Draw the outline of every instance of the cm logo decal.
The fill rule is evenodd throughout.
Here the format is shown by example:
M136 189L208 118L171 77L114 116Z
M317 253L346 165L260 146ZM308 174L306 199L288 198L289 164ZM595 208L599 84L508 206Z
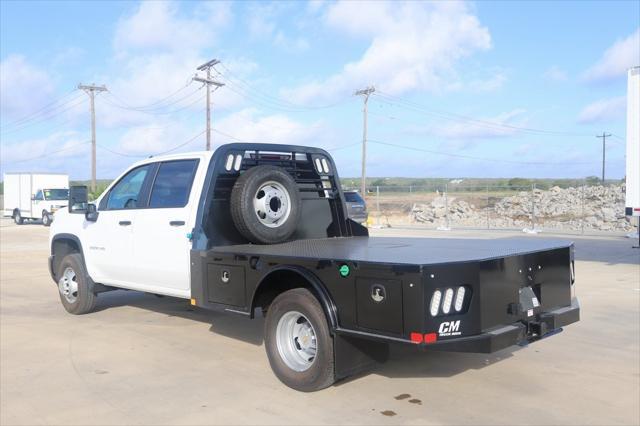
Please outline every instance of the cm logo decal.
M445 322L440 324L438 331L439 336L454 336L461 335L461 332L459 331L460 325L460 320L455 321Z

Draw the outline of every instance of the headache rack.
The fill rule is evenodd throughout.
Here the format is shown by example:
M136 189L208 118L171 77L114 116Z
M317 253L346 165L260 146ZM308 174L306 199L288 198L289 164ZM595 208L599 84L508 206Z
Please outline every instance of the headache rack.
M280 167L288 172L296 182L302 198L303 210L316 213L316 216L330 217L332 221L301 221L301 229L296 238L316 238L353 235L351 228L347 222L347 218L335 165L330 155L322 150L310 147L269 144L267 149L261 149L261 144L238 144L222 145L215 153L208 171L206 195L201 203L204 215L198 215L205 218L202 224L207 240L206 249L216 245L243 244L247 241L228 225L232 222L229 215L231 193L238 177L250 168L263 165L269 165ZM317 213L328 209L324 215Z

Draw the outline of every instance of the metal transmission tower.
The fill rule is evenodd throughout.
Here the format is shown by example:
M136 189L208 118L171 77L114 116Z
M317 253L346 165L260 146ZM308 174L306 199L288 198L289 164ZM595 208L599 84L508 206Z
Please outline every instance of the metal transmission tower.
M361 194L363 198L366 197L366 153L367 131L367 112L368 100L370 95L375 92L375 88L372 85L366 88L355 92L355 95L358 96L362 95L364 100L363 115L363 132L362 155L362 163L361 186Z
M218 87L224 86L224 84L211 79L211 68L221 61L214 59L196 68L199 71L206 71L206 78L197 75L193 77L193 80L203 83L207 85L206 102L206 149L208 152L211 148L211 105L210 101L211 91L211 85Z
M608 134L604 132L603 131L602 135L596 135L597 138L602 138L602 183L604 186L605 180L605 152L606 138L611 136L611 133Z
M95 84L87 85L78 84L78 89L85 91L89 95L90 101L91 123L92 156L91 159L91 188L92 192L96 192L96 138L95 115L95 96L96 92L108 91L105 85L97 86Z

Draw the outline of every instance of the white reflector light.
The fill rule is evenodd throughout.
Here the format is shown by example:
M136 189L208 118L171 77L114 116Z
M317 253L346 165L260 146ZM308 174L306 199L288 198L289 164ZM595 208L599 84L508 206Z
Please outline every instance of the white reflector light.
M242 156L238 154L235 158L234 169L237 171L239 171L241 166Z
M228 171L230 171L232 169L234 158L233 154L229 154L226 161L225 165L225 169Z
M436 290L433 295L431 300L430 307L430 312L431 316L437 316L440 305L441 299L442 294L440 290Z
M449 288L445 291L444 303L443 301L443 303L442 310L444 314L448 314L450 312L453 299L453 289Z
M463 306L465 293L466 291L464 287L459 287L457 290L454 308L456 312L460 312L461 311Z
M325 173L329 173L329 168L328 161L324 158L321 160L323 169Z
M318 172L321 173L323 171L321 162L320 158L316 158L315 161L315 166Z

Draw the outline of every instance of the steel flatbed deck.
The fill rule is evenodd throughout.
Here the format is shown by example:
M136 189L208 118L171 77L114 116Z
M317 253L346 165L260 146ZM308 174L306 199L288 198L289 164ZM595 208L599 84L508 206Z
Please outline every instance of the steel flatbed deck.
M254 256L281 257L302 260L343 260L353 262L374 263L396 265L427 265L481 261L570 247L571 241L534 238L470 239L371 237L338 237L318 239L299 240L273 245L264 245L246 244L215 247L211 250L215 253Z

